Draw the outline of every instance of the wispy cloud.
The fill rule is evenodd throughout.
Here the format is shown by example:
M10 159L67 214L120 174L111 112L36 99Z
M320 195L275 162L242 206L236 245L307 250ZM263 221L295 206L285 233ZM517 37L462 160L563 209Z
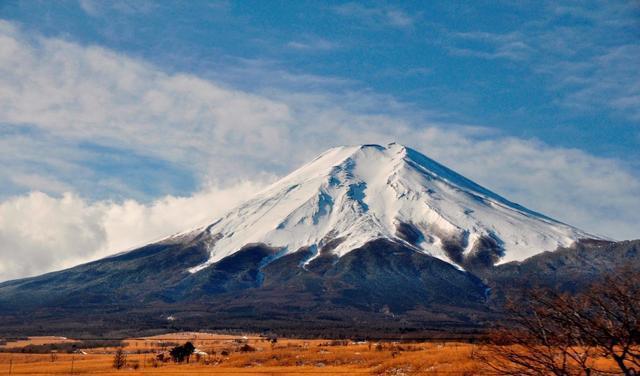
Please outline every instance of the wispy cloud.
M465 56L477 57L485 59L497 59L526 60L535 50L528 45L521 34L516 32L503 34L483 32L466 32L464 33L453 33L452 36L458 40L475 42L478 46L474 47L460 47L454 44L446 47L452 55Z
M464 32L451 31L445 32L447 42L445 46L451 55L493 60L498 59L507 59L539 75L548 82L549 88L559 95L557 103L577 111L588 113L594 109L605 107L619 115L633 121L639 120L640 75L636 72L640 62L640 39L630 40L621 36L627 36L630 30L640 33L640 6L636 3L612 3L596 2L592 4L575 3L570 5L547 3L543 17L523 23L512 30L500 33L477 30Z
M370 25L389 26L399 28L407 28L413 26L419 16L408 14L405 10L390 6L367 6L357 3L346 3L334 8L336 13L342 16L354 18Z
M297 50L306 51L329 51L334 50L340 47L339 43L332 42L326 39L321 38L317 37L308 36L293 40L287 43L287 47Z
M90 16L95 17L103 16L107 13L113 11L127 14L146 13L152 11L157 5L150 1L146 0L141 0L133 2L119 0L115 0L107 2L96 0L78 0L78 4L83 11Z
M640 75L636 69L640 64L640 43L636 45L623 45L610 48L598 55L587 58L581 61L570 61L559 63L554 67L542 67L541 70L555 78L554 86L559 90L566 91L566 95L560 100L560 104L587 112L603 104L615 111L635 121L640 121Z

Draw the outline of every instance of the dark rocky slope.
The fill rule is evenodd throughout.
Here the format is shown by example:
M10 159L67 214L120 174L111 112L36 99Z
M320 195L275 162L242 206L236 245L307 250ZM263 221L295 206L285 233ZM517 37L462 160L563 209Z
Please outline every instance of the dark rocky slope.
M473 328L478 324L470 321L468 314L485 313L485 286L478 278L438 259L415 252L397 243L384 240L373 241L341 258L319 257L307 265L301 265L309 256L309 250L303 249L270 262L278 250L261 245L248 245L238 252L195 274L188 273L187 269L202 262L207 256L203 244L197 239L184 244L159 244L58 272L0 284L0 311L3 315L0 330L7 332L41 323L44 331L57 328L79 328L98 334L121 329L134 331L172 326L193 329L212 327L251 328L262 330L277 328L302 332L335 328L341 332L356 330L355 326L384 331L387 326L397 329L407 326L413 329L440 324ZM165 320L169 315L177 318L172 322Z
M610 274L623 273L637 273L640 269L640 240L615 242L591 240L584 240L569 248L561 248L554 252L541 253L521 262L508 263L489 269L476 272L492 289L492 300L500 302L508 294L513 294L524 289L539 288L547 288L570 293L578 291Z
M474 273L461 271L450 264L410 249L400 243L386 240L376 240L338 259L325 252L308 264L304 264L313 250L304 249L273 260L279 250L258 244L245 246L242 250L195 274L188 273L187 269L208 259L205 244L198 238L175 244L155 244L130 252L54 273L0 284L0 335L48 333L108 336L164 330L239 329L322 336L398 336L471 336L500 316L499 301L516 288L542 286L574 292L610 272L616 272L624 267L640 269L640 240L619 243L582 241L575 247L540 254L522 262L474 269Z

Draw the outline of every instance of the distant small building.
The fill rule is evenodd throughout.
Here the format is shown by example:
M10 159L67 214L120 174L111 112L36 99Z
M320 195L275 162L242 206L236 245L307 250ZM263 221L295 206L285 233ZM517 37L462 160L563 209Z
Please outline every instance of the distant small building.
M209 354L201 350L196 348L193 353L195 355L202 356L206 356Z

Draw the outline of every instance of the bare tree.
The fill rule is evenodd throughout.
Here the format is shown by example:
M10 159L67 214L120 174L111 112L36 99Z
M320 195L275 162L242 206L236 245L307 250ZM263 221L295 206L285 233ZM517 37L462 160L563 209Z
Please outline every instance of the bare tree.
M613 359L616 363L620 371L626 375L635 375L640 369L640 276L634 272L629 272L615 277L607 278L603 284L595 285L584 296L565 302L564 315L560 318L563 325L578 329L582 342L593 344L602 356Z
M640 365L640 277L631 271L625 271L594 285L585 291L574 295L557 293L551 290L535 290L527 292L526 299L511 300L506 305L510 324L497 328L489 336L489 342L478 355L479 359L497 374L508 375L587 375L611 373L629 375L636 375ZM606 369L596 361L600 358L605 358L613 361L617 369Z
M561 328L546 314L537 310L533 312L522 312L521 309L515 310L510 309L512 325L498 328L490 333L487 345L483 346L477 356L484 363L497 374L504 375L529 375L533 376L552 375L562 376L588 374L593 363L592 348L578 347L573 345L571 339L566 337L568 333Z

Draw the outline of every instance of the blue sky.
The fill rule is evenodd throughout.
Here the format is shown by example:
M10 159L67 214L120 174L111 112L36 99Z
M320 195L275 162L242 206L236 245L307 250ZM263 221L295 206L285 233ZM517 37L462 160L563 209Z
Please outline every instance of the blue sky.
M598 155L625 158L637 168L640 118L637 65L640 61L640 6L634 2L474 2L403 2L401 6L378 2L356 3L326 3L298 1L188 2L92 2L4 1L2 17L22 23L27 31L68 39L86 45L95 44L151 61L166 71L191 73L221 80L235 87L251 91L285 84L266 72L281 71L296 75L312 75L318 78L316 85L332 85L334 90L371 90L440 114L443 119L492 127L517 137L535 137L551 145L579 148ZM241 72L229 75L225 71L230 66L255 72L249 81ZM612 61L602 59L610 54Z
M0 216L24 211L27 202L42 213L41 205L51 205L50 215L97 214L94 231L74 222L51 236L61 238L58 248L73 246L73 227L95 239L93 256L192 224L183 222L146 224L127 244L108 240L118 237L105 223L106 210L126 210L126 202L143 211L167 205L172 211L165 215L179 217L172 199L183 203L208 197L212 210L197 220L211 219L224 205L215 200L242 185L257 187L282 175L327 148L339 144L400 141L411 146L515 201L590 231L617 238L640 237L635 225L640 219L640 4L626 1L540 2L442 2L180 1L5 1L0 2L0 163ZM32 243L33 234L11 240L0 220L0 244ZM41 252L62 252L39 245Z

